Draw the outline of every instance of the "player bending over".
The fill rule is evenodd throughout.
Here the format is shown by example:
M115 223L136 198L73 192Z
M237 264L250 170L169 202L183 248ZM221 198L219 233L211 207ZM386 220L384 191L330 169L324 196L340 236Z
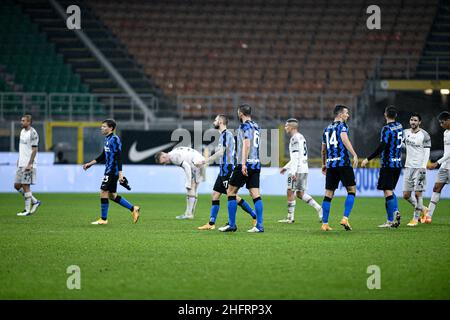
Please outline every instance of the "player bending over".
M202 165L213 163L218 159L220 159L220 171L214 186L212 196L212 204L209 223L197 228L200 230L214 230L216 221L220 206L220 198L222 194L226 194L229 181L232 172L235 166L235 143L233 134L227 130L228 118L224 115L218 115L215 119L213 124L215 129L219 130L220 133L219 144L215 154L203 161ZM254 224L256 224L256 214L245 200L236 195L236 200L239 206L253 218Z
M426 167L430 156L431 140L430 135L420 127L422 119L420 115L416 113L411 115L409 123L411 128L404 130L404 144L406 148L406 157L404 177L403 197L413 206L414 210L413 219L406 225L412 227L417 226L419 219L419 217L424 215L425 211L423 204L423 193L426 189ZM415 191L415 195L411 194Z
M14 188L24 197L25 209L21 212L17 213L17 216L28 216L36 212L37 208L40 206L41 202L34 197L31 191L31 185L36 183L36 157L38 150L39 137L35 129L31 126L32 122L32 118L31 115L24 115L21 119L21 123L22 129L20 134L19 151L19 157L17 163L17 168Z
M156 163L165 164L173 164L182 167L185 173L186 177L185 187L187 192L187 201L185 213L176 217L176 219L193 219L194 217L195 210L198 197L198 184L202 181L201 170L198 165L204 162L205 159L201 153L189 147L178 147L168 153L160 152L155 155L155 159Z
M108 222L109 199L130 210L133 217L134 223L137 223L140 215L140 210L139 206L134 206L124 198L117 194L117 185L118 181L122 183L125 181L122 171L121 148L121 142L118 136L113 133L116 127L116 122L110 118L102 122L101 131L105 137L103 150L102 154L95 159L83 165L83 169L87 170L95 164L105 161L105 168L104 177L101 186L100 198L101 202L101 218L91 223L94 225L106 225Z
M435 169L439 167L438 175L433 190L429 206L429 209L426 209L426 214L421 223L431 224L432 220L433 214L440 199L440 194L443 188L446 184L450 183L450 112L444 110L438 117L439 123L442 128L445 129L444 136L444 156L435 163L430 164L429 169Z
M228 202L228 224L218 230L222 232L235 232L237 229L236 223L237 197L238 190L245 185L249 191L254 203L256 214L256 225L247 232L253 233L260 233L264 232L263 223L263 203L259 192L261 164L259 159L260 137L260 131L259 127L251 118L251 106L247 104L243 104L238 107L238 117L241 124L237 133L237 159L238 163L234 169L230 178L227 190Z
M349 139L347 122L350 116L348 107L341 105L336 105L334 111L335 119L324 131L322 142L322 171L326 176L326 191L322 206L323 212L323 222L321 230L326 231L331 231L328 222L332 198L341 181L347 190L347 197L345 203L343 218L341 219L340 224L346 231L351 231L352 229L348 221L349 216L353 208L356 195L356 186L355 177L350 158L350 152L353 157L353 166L355 169L358 165L358 157Z
M403 128L401 124L396 121L397 115L397 109L393 106L388 106L385 110L384 116L387 124L382 129L380 143L377 149L367 158L362 161L362 166L366 167L369 161L381 154L381 166L377 189L379 190L383 190L386 204L387 222L378 226L381 228L397 228L400 224L401 215L399 211L397 198L394 192L401 173L402 164L401 160L403 135Z
M288 171L287 184L288 212L287 219L278 220L281 223L294 223L295 219L296 196L315 209L317 212L320 222L322 222L322 208L310 195L306 193L307 189L308 169L308 151L306 141L303 135L298 130L299 125L297 119L290 118L286 121L285 128L286 133L291 136L289 147L290 156L290 160L280 171L281 175Z

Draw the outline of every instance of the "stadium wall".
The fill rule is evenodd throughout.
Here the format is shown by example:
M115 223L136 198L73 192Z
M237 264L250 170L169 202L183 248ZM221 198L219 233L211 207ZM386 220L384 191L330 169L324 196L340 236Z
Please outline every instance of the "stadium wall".
M80 165L42 165L37 168L37 183L32 188L33 192L39 193L44 192L53 192L60 193L64 192L85 193L98 192L103 175L104 167L99 165L93 167L85 172ZM176 166L138 165L124 165L123 171L130 183L132 190L128 191L119 186L118 192L123 193L133 192L138 193L167 193L184 194L185 175L182 169ZM262 195L285 195L286 189L286 176L280 175L278 168L267 167L262 169L261 178L261 189ZM379 169L356 169L356 175L358 196L379 197L383 195L376 187ZM311 168L309 176L309 194L316 196L323 196L324 192L325 179L319 168ZM15 192L13 187L16 165L2 165L0 169L0 192ZM199 194L210 194L218 173L218 167L208 167L206 171L206 181L200 185ZM428 184L425 196L430 197L432 192L432 188L437 174L437 170L428 172ZM397 186L396 193L400 196L403 186L402 177ZM442 198L450 198L450 188L443 189ZM341 188L336 192L337 196L345 196L345 189ZM248 190L244 188L241 193L246 194Z

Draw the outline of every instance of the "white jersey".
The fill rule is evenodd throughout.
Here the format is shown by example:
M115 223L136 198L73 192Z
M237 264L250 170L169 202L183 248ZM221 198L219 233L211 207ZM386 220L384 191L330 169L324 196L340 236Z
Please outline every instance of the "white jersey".
M442 158L437 161L441 166L441 168L450 170L450 130L446 130L444 133L444 155Z
M191 148L187 147L179 147L174 149L168 153L171 163L178 166L182 167L185 172L186 176L186 188L191 188L192 181L199 172L201 170L194 165L206 159L201 155L201 153Z
M19 152L19 156L18 167L24 167L28 166L31 157L32 151L32 147L37 147L39 142L39 138L38 134L34 128L30 127L30 130L22 129L20 135ZM33 168L37 167L36 166L36 160L37 156L36 156L33 163Z
M187 164L192 167L195 167L195 164L203 160L204 160L204 158L201 153L191 148L187 147L179 147L174 149L170 152L168 154L172 163L175 165L177 165L181 166L183 162Z
M308 163L307 146L306 141L303 135L298 132L291 137L289 145L290 161L286 164L285 168L288 169L290 175L294 175L302 173L309 173Z
M404 143L406 147L406 157L405 168L414 168L425 169L430 155L431 141L431 137L425 130L421 129L415 133L410 129L406 129L404 132Z

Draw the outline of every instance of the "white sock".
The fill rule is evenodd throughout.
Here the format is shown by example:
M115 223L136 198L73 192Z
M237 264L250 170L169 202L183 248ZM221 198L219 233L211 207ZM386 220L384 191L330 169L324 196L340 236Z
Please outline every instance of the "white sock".
M189 216L193 216L193 212L197 198L194 196L188 196L187 200L187 204L186 215Z
M422 211L421 209L415 208L413 219L417 221L418 221L419 218Z
M31 192L28 192L24 194L25 202L25 211L30 212L31 208L31 204L32 194Z
M418 220L422 211L423 211L423 197L418 197L417 200L417 204L415 208L414 219L414 220Z
M417 197L417 208L416 206L417 210L418 210L422 211L423 209L423 196L419 196L421 197Z
M317 212L318 211L322 208L321 207L309 194L305 193L304 194L302 198L303 201L314 208Z
M440 193L433 192L431 198L429 206L429 210L427 216L432 217L435 209L440 199Z
M417 207L417 200L414 195L411 195L409 199L406 200L415 208Z
M196 195L194 204L193 206L192 215L194 215L196 210L196 206L198 202L198 195Z
M288 201L288 219L293 220L294 220L295 216L295 212L296 202L295 200L293 201Z
M32 204L34 204L38 201L32 194L31 196L31 200ZM23 188L18 189L20 190L16 190L23 196L25 196L25 192L24 192Z
M23 188L18 189L20 190L17 190L23 197L25 193L24 192Z

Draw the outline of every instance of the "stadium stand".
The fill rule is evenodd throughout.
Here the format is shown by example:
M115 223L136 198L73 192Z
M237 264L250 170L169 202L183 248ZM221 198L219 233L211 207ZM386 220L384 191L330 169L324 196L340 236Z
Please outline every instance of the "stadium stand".
M390 62L397 67L409 64L413 76L424 47L426 38L436 14L438 0L424 1L381 0L376 2L382 9L382 29L368 32L366 25L366 7L373 3L366 1L342 0L338 1L308 0L299 2L283 0L261 0L247 1L231 0L182 2L178 1L151 1L89 0L88 2L103 21L127 46L129 51L168 95L215 95L235 92L251 94L255 93L316 94L312 96L305 95L292 105L280 94L273 97L263 97L267 113L272 116L286 116L292 108L302 111L306 118L318 118L320 113L319 102L323 94L334 95L332 104L326 104L327 107L346 100L345 95L356 96L360 94L369 75L374 69L378 59L390 57ZM211 110L202 107L204 100L193 99L188 116L194 118L208 116ZM395 78L404 77L404 68L387 68L382 77ZM254 104L262 102L255 96Z
M36 115L49 116L53 119L77 119L102 117L106 115L105 108L110 109L108 113L114 108L114 115L121 119L129 117L131 100L87 49L74 32L70 32L67 28L65 22L49 4L46 0L5 0L0 3L0 92L9 92L3 96L1 118L11 118L23 113L23 108L32 109ZM83 29L138 94L142 95L142 99L151 103L155 100L152 96L156 96L160 104L167 100L161 90L150 80L127 52L125 47L102 25L100 20L92 14L90 8L81 4L83 17ZM58 1L63 5L71 5L70 1Z
M55 45L57 49L81 76L84 81L90 85L92 93L125 93L115 82L101 65L73 32L67 32L67 28L64 21L55 11L52 7L46 5L47 1L31 0L21 0L24 10L33 20ZM82 28L83 30L125 78L130 85L139 93L147 93L158 90L152 82L140 69L133 59L129 57L125 47L119 43L91 12L90 8L86 6L83 2L77 3L81 7L82 17ZM74 1L58 1L64 7L71 5Z
M20 6L10 0L4 0L0 4L0 92L27 92L34 93L27 97L28 112L34 111L36 115L45 107L46 95L42 93L59 93L64 94L81 93L89 93L89 86L81 81L80 75L74 72L71 65L65 62L62 54L56 52L55 45L47 40L46 34L39 31L37 26L27 15L23 13ZM24 98L18 94L10 94L2 97L2 117L15 117L24 113ZM68 113L68 107L66 102L69 98L56 98L53 105L53 114L56 118L61 115L63 116ZM74 114L83 116L87 111L86 97L76 98L76 107L72 110ZM95 108L96 113L104 114L100 105Z
M436 78L441 79L450 79L450 1L448 0L441 1L438 13L433 25L425 46L423 55L417 68L417 78L430 79ZM437 60L439 68L436 71L436 64Z
M231 112L236 102L244 100L255 105L266 119L281 119L300 111L304 119L323 119L331 114L329 109L336 103L356 105L356 97L361 94L368 79L378 70L377 77L386 79L417 78L429 78L435 76L436 56L449 56L449 0L443 0L382 0L377 2L382 11L382 29L368 31L366 25L368 1L344 0L307 0L299 2L284 0L153 1L125 0L87 0L75 2L82 8L82 29L140 95L151 94L159 98L158 116L180 116L184 118L204 118L218 112ZM64 22L46 0L6 0L1 3L2 19L0 65L0 91L56 92L65 93L123 94L123 91L73 32L68 32ZM448 78L450 60L441 61L438 76L443 79ZM129 111L130 98L114 101L114 109ZM62 115L70 100L62 97L65 107L61 105ZM65 8L74 1L62 0L60 4ZM76 107L80 116L87 110ZM88 97L78 98L86 102Z
M69 64L64 63L62 55L56 53L54 44L48 42L44 34L40 33L36 25L31 22L29 18L21 12L20 8L11 1L7 0L1 2L0 19L0 62L6 69L2 70L14 74L14 78L9 80L10 84L9 87L15 88L15 91L44 92L88 92L88 86L82 83L79 75L74 73Z

